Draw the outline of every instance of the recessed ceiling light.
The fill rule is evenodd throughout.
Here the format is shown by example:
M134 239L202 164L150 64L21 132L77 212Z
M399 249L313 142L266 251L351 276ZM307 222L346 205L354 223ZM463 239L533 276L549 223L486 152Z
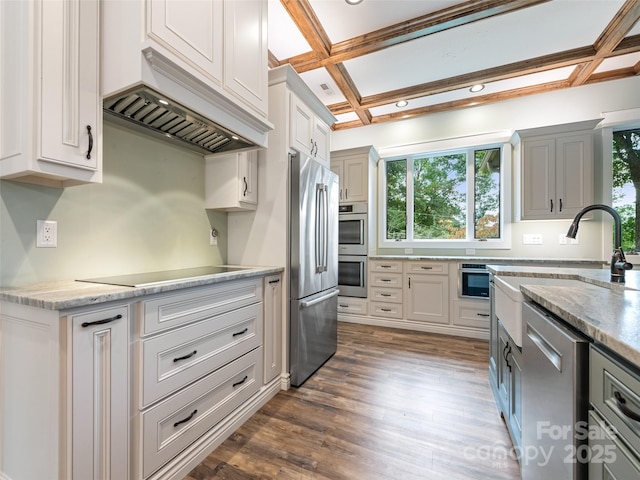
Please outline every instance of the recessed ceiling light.
M350 5L356 5L362 2L364 0L345 0L346 3Z
M406 107L408 104L408 102L404 100L403 100L396 103L396 107L401 108Z
M169 105L169 104L166 100L160 99L157 101L161 104L165 105Z
M473 85L469 90L470 92L475 93L480 91L484 89L486 85L482 84L475 84L477 85Z

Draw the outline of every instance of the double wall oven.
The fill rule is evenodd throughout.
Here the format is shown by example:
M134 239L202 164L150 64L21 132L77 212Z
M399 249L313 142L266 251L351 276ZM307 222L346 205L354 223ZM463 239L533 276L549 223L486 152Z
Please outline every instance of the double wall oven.
M341 296L345 296L367 298L367 264L368 244L367 240L368 226L367 203L355 203L353 204L343 204L339 206L338 285Z

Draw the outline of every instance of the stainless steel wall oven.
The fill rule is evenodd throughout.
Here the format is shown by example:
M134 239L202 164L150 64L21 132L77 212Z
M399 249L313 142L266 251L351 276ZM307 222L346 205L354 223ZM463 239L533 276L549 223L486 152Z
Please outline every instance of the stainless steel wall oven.
M459 297L464 298L474 298L489 299L489 273L485 264L481 264L461 263L459 266L459 277L458 281L459 291Z
M339 205L338 264L338 286L341 296L367 298L367 285L368 223L367 204L361 203Z

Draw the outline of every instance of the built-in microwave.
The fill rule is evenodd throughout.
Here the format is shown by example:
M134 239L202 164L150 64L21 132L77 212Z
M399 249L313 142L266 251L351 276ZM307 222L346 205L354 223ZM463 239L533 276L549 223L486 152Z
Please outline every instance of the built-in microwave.
M338 286L341 296L367 298L367 255L338 255Z
M485 264L481 264L461 263L459 266L459 297L463 297L489 299L489 285L490 275Z
M339 206L339 235L338 247L340 255L368 255L368 250L367 237L368 233L367 216L367 204L361 203L355 203L353 204L344 204Z

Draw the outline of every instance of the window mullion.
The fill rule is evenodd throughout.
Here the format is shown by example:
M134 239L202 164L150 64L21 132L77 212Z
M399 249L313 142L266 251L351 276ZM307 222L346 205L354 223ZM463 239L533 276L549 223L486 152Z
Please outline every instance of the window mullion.
M414 237L414 198L414 181L413 177L414 169L414 163L413 158L409 157L407 161L406 195L407 199L407 233L406 231L407 241L413 241Z
M466 240L475 240L475 153L473 149L466 151L467 159L467 203L466 226Z

